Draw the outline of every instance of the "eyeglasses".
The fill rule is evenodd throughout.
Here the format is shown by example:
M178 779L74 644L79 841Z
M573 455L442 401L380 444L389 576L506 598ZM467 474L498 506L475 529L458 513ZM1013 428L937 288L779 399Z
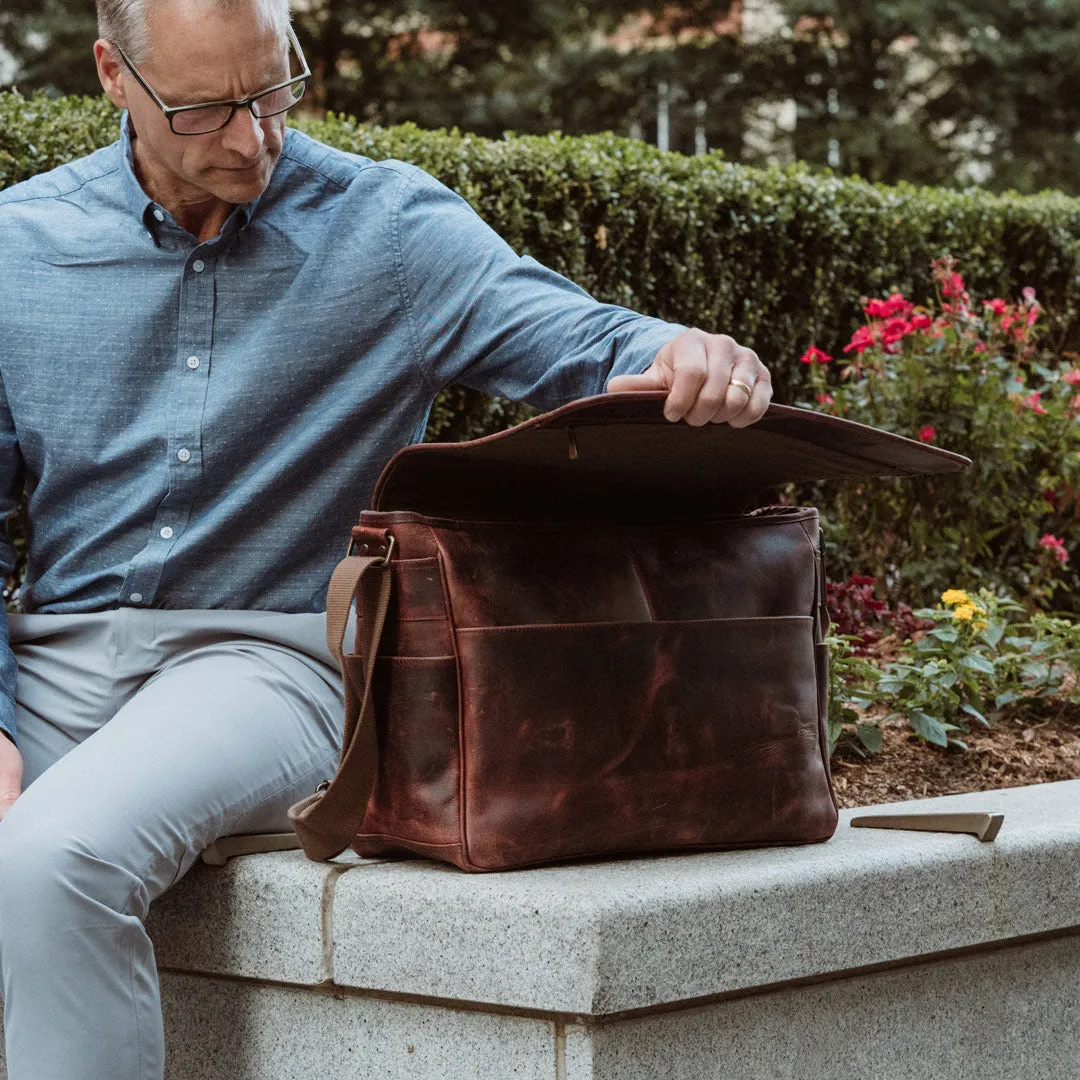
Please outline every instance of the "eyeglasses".
M255 117L260 119L284 113L300 101L311 78L311 74L293 29L289 27L287 32L289 42L303 69L302 73L246 99L216 101L176 107L167 106L147 82L117 43L111 42L134 77L168 119L172 131L179 135L195 135L211 133L227 126L238 108L248 108Z

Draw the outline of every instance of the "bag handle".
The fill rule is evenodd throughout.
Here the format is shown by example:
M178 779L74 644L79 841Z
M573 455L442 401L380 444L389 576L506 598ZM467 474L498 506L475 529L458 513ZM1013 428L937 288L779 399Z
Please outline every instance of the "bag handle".
M342 669L345 698L345 720L341 757L335 777L289 809L288 817L309 860L327 861L342 853L359 833L375 780L377 754L372 689L375 661L391 595L392 577L390 567L392 544L386 555L375 557L346 556L335 570L330 583L327 602L327 643ZM353 680L343 661L344 635L354 597L358 603L361 631L360 656L364 682L358 689Z

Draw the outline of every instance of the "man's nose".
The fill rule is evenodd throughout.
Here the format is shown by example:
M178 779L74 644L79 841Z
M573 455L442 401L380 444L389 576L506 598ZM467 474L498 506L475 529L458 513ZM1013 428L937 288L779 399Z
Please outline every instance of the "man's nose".
M265 136L259 119L255 117L250 108L237 108L233 117L223 130L223 143L228 149L233 150L248 159L255 159L259 154L265 141Z

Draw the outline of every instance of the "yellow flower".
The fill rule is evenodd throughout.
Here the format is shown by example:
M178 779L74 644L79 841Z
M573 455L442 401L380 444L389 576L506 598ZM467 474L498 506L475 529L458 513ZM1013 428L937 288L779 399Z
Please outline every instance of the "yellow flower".
M980 632L986 629L988 625L985 621L979 621L972 624L973 628L976 632Z
M975 614L976 608L969 603L964 603L957 607L953 612L953 619L962 621L971 620Z
M964 590L950 589L943 593L941 599L942 603L949 605L962 604L969 604L969 599L968 595Z

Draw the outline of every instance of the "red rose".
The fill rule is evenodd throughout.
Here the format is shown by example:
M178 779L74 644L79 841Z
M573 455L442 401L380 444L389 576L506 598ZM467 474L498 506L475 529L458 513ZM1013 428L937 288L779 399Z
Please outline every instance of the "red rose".
M936 437L936 429L932 426L928 425L921 428L918 434L918 438L920 442L927 443L933 442Z
M892 317L885 324L882 331L882 340L884 344L890 345L902 339L911 329L910 325L906 319L902 317Z
M815 346L811 346L803 355L800 359L801 363L810 365L828 363L834 358L822 350Z
M855 351L860 354L875 344L875 337L874 330L869 326L863 326L858 329L852 337L850 342L843 350L845 354Z

